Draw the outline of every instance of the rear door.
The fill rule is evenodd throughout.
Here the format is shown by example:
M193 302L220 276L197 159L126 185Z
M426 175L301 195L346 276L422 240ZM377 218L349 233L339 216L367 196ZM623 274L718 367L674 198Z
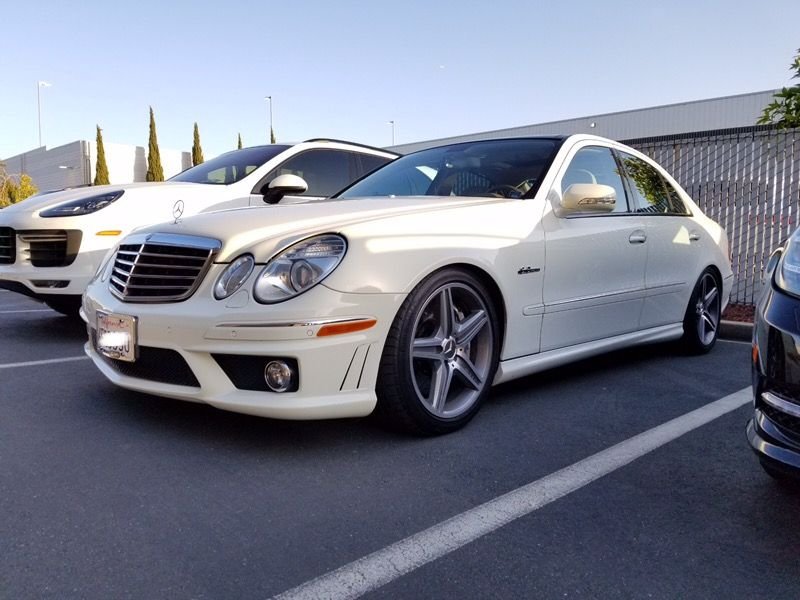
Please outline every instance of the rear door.
M689 296L694 285L702 253L701 236L677 190L669 183L656 167L643 159L620 151L619 157L631 189L634 211L644 219L647 235L648 255L645 276L646 293L641 322L642 328L678 323L683 320Z
M548 197L551 205L544 218L546 245L544 288L545 315L543 321L541 350L545 351L628 333L637 330L644 296L647 241L644 217L630 210L619 164L610 148L585 141L573 150ZM556 209L565 190L575 183L592 183L610 185L616 192L616 208L610 213L583 213L560 218Z

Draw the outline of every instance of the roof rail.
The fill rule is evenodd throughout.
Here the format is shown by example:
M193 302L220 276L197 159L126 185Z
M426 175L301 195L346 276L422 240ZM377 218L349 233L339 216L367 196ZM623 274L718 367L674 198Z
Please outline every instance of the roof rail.
M303 141L303 143L312 142L330 142L346 144L386 153L395 155L396 156L402 156L401 154L387 149L350 141L330 138L312 138Z

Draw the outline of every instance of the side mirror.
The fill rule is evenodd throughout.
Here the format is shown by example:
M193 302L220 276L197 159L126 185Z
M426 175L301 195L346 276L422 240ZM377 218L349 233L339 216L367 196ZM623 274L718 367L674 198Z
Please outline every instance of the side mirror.
M601 184L582 184L571 184L564 192L560 202L560 215L565 216L575 213L595 212L600 213L612 212L616 205L616 192L613 187Z
M272 204L277 204L286 195L298 195L307 191L308 185L305 180L298 176L290 174L285 174L277 177L269 182L265 189L262 188L262 194L265 203Z

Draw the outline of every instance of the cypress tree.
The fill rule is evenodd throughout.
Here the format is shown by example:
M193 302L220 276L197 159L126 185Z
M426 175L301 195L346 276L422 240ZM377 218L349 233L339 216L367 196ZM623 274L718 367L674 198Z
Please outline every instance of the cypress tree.
M243 147L242 142L241 135L239 132L238 137L238 142L237 149L242 149Z
M204 162L203 152L201 147L200 140L199 131L198 126L196 121L194 124L193 140L192 153L192 161L193 167Z
M148 167L146 177L146 181L164 181L164 175L160 157L160 153L158 145L153 109L150 107L149 141L148 162Z
M92 185L108 185L110 182L108 169L105 155L104 146L101 128L97 124L96 129L96 145L97 147L96 174Z
M274 130L271 127L270 132L270 142L271 144L275 144L276 142L276 138Z

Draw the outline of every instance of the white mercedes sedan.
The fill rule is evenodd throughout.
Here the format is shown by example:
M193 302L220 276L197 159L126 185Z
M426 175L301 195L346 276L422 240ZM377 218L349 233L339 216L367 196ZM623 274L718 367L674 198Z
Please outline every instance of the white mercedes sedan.
M0 287L32 297L65 314L77 316L81 296L108 251L134 229L173 218L232 207L261 206L278 201L286 194L288 201L305 201L325 198L396 157L394 153L353 143L322 139L315 139L292 145L264 145L228 152L185 171L167 181L78 188L43 194L0 210ZM299 174L304 178L303 188L291 184Z
M443 434L463 426L476 414L494 384L626 346L680 339L690 352L707 352L713 347L732 281L725 230L704 215L673 178L647 157L626 146L593 135L475 141L428 149L395 160L327 201L265 209L236 209L153 226L126 238L99 271L84 296L83 311L91 336L85 350L109 381L126 388L266 417L305 419L364 416L375 411L387 424L421 434Z

